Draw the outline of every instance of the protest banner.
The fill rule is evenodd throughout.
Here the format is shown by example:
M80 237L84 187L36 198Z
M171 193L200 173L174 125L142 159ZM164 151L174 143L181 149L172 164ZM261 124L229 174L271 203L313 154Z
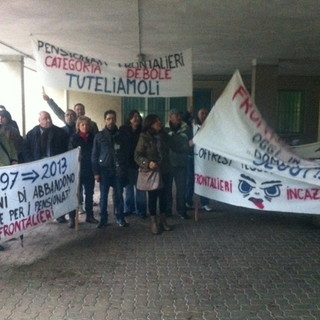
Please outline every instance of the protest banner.
M42 85L52 87L70 90L118 96L147 97L177 97L192 96L192 56L191 49L186 50L144 61L139 61L127 63L117 62L107 62L100 59L89 57L84 54L72 52L41 40L32 39L34 55L37 65L37 69Z
M55 219L77 208L78 202L77 194L79 179L79 149L75 149L53 157L28 163L4 167L0 167L0 242L24 234L30 230L45 223L50 220Z
M239 71L236 72L210 112L202 127L194 138L195 145L195 193L199 195L234 205L265 211L273 211L320 214L320 162L303 158L287 145L283 143L277 134L267 125L251 98L243 83Z
M304 145L293 146L291 147L293 151L294 152L301 157L308 159L319 160L320 160L320 142L314 142L316 143L302 144Z

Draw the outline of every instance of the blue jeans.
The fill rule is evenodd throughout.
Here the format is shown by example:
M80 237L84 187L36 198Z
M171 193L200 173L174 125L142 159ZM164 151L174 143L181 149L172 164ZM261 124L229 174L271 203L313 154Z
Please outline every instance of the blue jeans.
M125 186L125 189L124 212L128 213L131 212L131 213L136 212L137 215L141 216L145 216L146 214L146 206L147 202L146 193L147 192L136 189L136 185L138 173L138 169L132 168L128 169L128 174L129 184Z
M100 213L101 221L108 222L108 199L110 187L114 188L114 197L113 202L115 207L115 211L117 220L120 220L124 218L124 212L123 207L124 209L123 192L123 179L119 177L116 177L115 173L108 171L102 169L100 176Z
M124 211L124 199L123 194L125 183L125 178L123 177L116 176L115 178L114 193L114 197L115 213L117 220L123 220L125 216Z

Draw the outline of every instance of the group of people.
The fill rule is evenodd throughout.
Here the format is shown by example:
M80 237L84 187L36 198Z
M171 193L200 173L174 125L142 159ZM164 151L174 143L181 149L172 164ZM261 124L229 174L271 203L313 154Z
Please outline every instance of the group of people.
M58 117L64 121L65 125L61 128L54 125L49 112L41 111L38 118L39 123L22 138L17 125L12 119L10 114L4 107L0 106L0 166L29 162L60 154L74 148L81 147L80 180L80 196L79 203L84 202L84 210L86 214L86 222L97 224L97 228L101 229L108 226L108 201L110 188L113 189L114 210L117 223L120 227L127 227L126 215L134 214L145 219L148 211L151 219L151 232L158 235L162 230L167 231L171 230L166 218L172 215L173 199L173 181L175 184L176 210L181 219L188 219L187 209L192 208L194 177L193 148L192 138L200 127L208 113L207 109L201 109L196 117L190 122L184 121L181 113L175 109L170 110L168 122L165 126L156 114L148 114L143 121L137 109L130 111L124 124L117 128L117 116L115 110L107 110L104 114L104 128L99 132L97 124L85 115L85 106L79 102L74 106L74 110L68 108L65 112L50 98L44 93L43 98ZM136 186L139 168L159 171L162 182L162 187L156 190L148 191L138 190ZM95 181L100 185L100 221L95 218L93 212L93 200ZM68 213L69 219L69 228L75 228L76 210ZM208 204L208 199L201 198L202 209L212 211ZM61 223L67 222L65 214L56 220Z

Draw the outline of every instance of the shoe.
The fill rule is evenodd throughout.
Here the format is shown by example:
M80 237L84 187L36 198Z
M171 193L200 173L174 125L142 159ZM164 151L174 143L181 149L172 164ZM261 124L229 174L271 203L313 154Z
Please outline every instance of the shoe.
M194 209L193 205L188 203L185 203L185 208L186 206L187 210L191 210Z
M97 228L100 229L102 229L107 227L109 225L107 221L103 220L102 220L97 224Z
M203 205L205 206L201 206L201 209L206 211L207 212L211 212L214 210L208 205Z
M117 219L118 226L121 227L127 227L130 225L124 220L126 219L119 219L118 221Z
M90 217L87 217L85 221L88 223L92 223L96 224L100 222L92 216L88 216Z
M170 231L172 230L171 226L168 225L166 219L166 215L165 213L161 213L160 216L160 228L161 226L163 230L166 231Z
M159 225L158 223L157 216L150 216L151 220L151 233L155 235L158 235L160 232Z
M186 220L191 218L186 214L188 213L182 213L184 214L179 214L179 215L182 220Z
M4 251L5 250L3 246L0 245L0 251Z
M66 223L67 222L67 218L66 220L65 216L62 216L58 218L55 220L59 223Z

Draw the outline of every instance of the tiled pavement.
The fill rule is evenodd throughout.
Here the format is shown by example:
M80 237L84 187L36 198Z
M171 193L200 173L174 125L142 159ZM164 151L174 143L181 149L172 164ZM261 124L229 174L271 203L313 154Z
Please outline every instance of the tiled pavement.
M310 320L320 319L320 228L313 226L311 216L273 213L261 213L219 205L213 213L201 213L199 221L189 220L180 220L174 216L168 220L174 227L173 231L154 236L149 232L149 220L142 220L133 216L129 217L130 227L120 228L113 224L104 230L98 230L93 225L81 223L79 232L68 229L66 225L50 222L26 235L23 249L18 240L5 243L6 251L0 253L0 320L22 320L26 319L55 320L140 320L176 319L187 320L244 319Z

